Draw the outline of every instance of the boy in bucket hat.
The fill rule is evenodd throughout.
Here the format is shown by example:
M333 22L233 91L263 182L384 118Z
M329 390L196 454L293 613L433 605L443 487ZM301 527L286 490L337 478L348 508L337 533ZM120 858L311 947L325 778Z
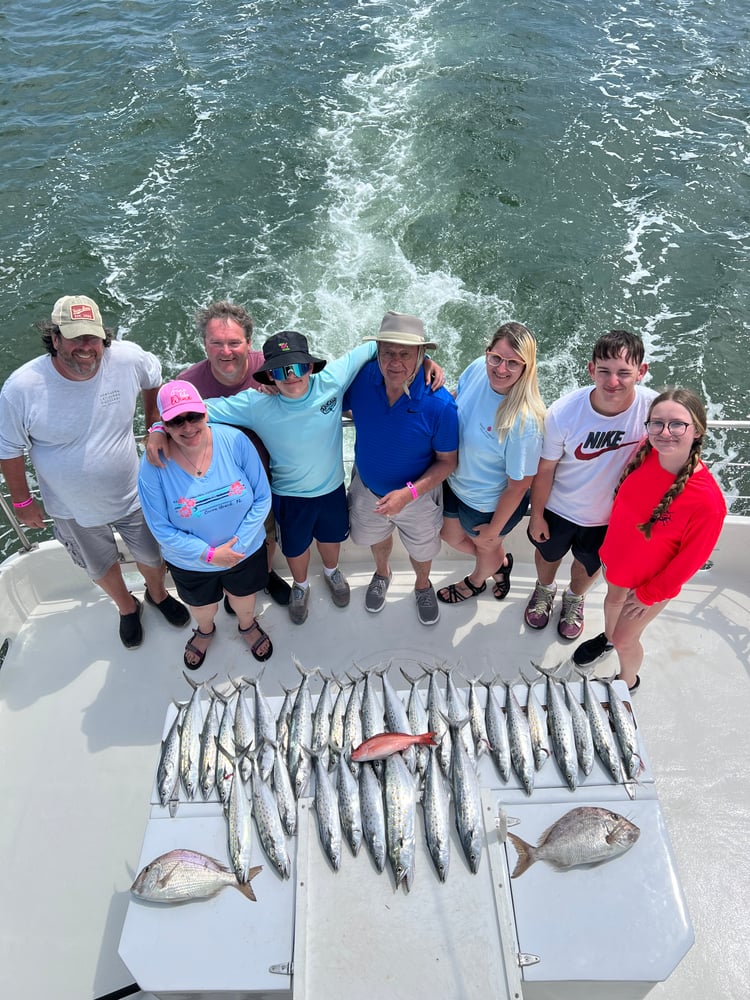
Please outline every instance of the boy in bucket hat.
M312 542L316 543L323 565L326 584L336 607L347 607L350 597L349 585L338 565L341 542L348 536L349 526L344 479L342 411L343 395L362 366L376 355L375 344L363 344L330 363L310 353L306 337L297 331L284 331L268 338L263 346L264 362L255 373L256 381L279 390L274 396L248 390L228 398L206 400L210 421L250 428L260 434L270 454L272 498L280 544L294 580L288 608L292 623L301 624L307 619L310 588L308 576ZM161 465L158 453L163 437L149 441L148 454L151 463Z
M86 296L65 295L56 301L50 320L39 324L47 354L26 363L8 377L0 394L0 464L20 523L32 528L44 528L44 510L32 495L26 478L25 453L33 463L47 514L53 519L56 535L73 559L112 599L120 612L119 635L125 648L135 648L142 643L141 602L128 590L120 566L120 556L112 529L116 529L127 543L146 582L145 601L158 609L171 624L180 627L189 623L189 611L165 590L165 567L157 544L143 518L137 492L138 458L132 423L137 399L141 396L147 422L157 417L156 397L161 380L161 367L157 358L133 343L113 340L111 331L104 328L98 304Z
M424 325L417 316L388 311L376 336L364 338L377 344L377 358L363 366L344 396L344 408L351 411L356 431L355 462L348 497L352 541L370 546L376 568L365 595L365 609L372 614L382 611L391 578L389 561L396 527L415 571L415 595L418 620L424 625L433 625L440 619L437 598L429 577L432 560L440 551L442 519L442 483L457 465L458 421L455 399L443 388L430 393L416 375L423 362L425 350L438 346L425 340Z

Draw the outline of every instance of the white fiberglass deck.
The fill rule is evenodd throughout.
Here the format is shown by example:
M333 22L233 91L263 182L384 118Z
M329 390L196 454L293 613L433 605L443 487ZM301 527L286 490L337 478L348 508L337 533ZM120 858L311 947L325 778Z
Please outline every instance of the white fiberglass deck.
M0 640L12 640L0 674L2 904L0 911L0 980L13 996L30 1000L99 998L130 984L133 978L116 954L149 811L149 798L167 704L190 693L182 676L182 648L189 632L170 629L152 608L144 609L145 642L139 651L126 651L118 642L116 612L108 600L72 567L58 546L48 543L39 551L9 560L0 571ZM647 655L635 706L695 932L695 945L669 979L652 990L655 1000L702 1000L710 996L745 998L750 977L750 925L747 852L750 739L750 584L745 560L750 540L750 520L730 519L714 556L714 569L697 575L646 634ZM536 634L523 627L522 611L535 578L528 544L519 530L510 539L516 562L509 599L498 604L489 593L456 607L442 607L439 625L425 629L416 619L410 572L396 572L383 613L368 616L361 601L372 570L366 550L347 548L345 569L352 585L352 604L346 611L333 608L321 577L313 573L310 616L304 627L291 626L286 611L264 598L264 624L276 645L262 682L268 696L297 683L292 653L306 665L341 674L355 663L365 667L394 658L418 671L420 661L457 665L468 677L497 674L510 680L535 661L551 667L569 655L572 646L558 639L554 626ZM258 666L236 634L236 623L219 611L218 634L196 679L257 674ZM446 552L435 564L435 586L463 577L470 566ZM588 599L586 636L601 630L601 583ZM601 921L617 922L602 899ZM599 664L600 675L613 670L612 656ZM133 588L143 592L136 573Z

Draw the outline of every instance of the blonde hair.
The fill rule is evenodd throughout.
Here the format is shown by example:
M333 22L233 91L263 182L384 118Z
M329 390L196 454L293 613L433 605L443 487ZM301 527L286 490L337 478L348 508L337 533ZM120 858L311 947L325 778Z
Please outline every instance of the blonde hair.
M543 430L546 408L538 388L536 353L536 339L528 328L518 322L508 322L497 329L488 346L488 350L492 349L499 340L506 340L513 351L519 355L525 364L523 372L519 378L508 391L496 412L494 427L501 444L520 416L520 427L523 428L527 419L532 419L541 433Z
M670 505L683 491L690 477L695 471L701 459L701 444L706 431L706 412L702 401L691 389L673 388L663 392L652 401L648 413L648 420L655 406L661 402L672 401L678 403L688 410L697 433L694 439L687 459L672 485L666 492L654 509L649 519L645 522L637 526L646 538L650 538L653 525L664 516ZM616 496L625 478L642 464L653 449L651 442L647 439L625 468L614 492Z

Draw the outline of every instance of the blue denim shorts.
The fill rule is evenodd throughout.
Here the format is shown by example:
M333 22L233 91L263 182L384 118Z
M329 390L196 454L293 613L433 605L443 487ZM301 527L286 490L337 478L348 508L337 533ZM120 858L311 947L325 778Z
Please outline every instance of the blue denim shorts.
M488 512L478 511L468 506L455 495L448 483L444 480L443 487L443 516L449 518L458 518L466 533L471 536L477 536L475 528L480 525L490 523L495 511ZM519 523L526 514L529 508L530 490L527 490L518 506L501 530L498 537L505 537Z

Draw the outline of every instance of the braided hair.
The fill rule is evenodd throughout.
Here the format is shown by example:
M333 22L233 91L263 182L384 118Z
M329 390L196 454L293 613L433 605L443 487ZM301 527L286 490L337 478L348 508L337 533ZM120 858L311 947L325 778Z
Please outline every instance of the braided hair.
M697 432L687 459L672 485L666 492L654 509L647 521L637 526L646 538L650 538L653 525L663 517L671 504L683 491L690 477L696 470L701 459L701 445L706 429L706 410L701 400L691 389L675 388L664 391L652 401L649 410L649 419L655 406L661 402L674 401L687 409ZM654 449L648 438L641 446L625 468L614 492L615 497L625 478L642 465L648 455Z

